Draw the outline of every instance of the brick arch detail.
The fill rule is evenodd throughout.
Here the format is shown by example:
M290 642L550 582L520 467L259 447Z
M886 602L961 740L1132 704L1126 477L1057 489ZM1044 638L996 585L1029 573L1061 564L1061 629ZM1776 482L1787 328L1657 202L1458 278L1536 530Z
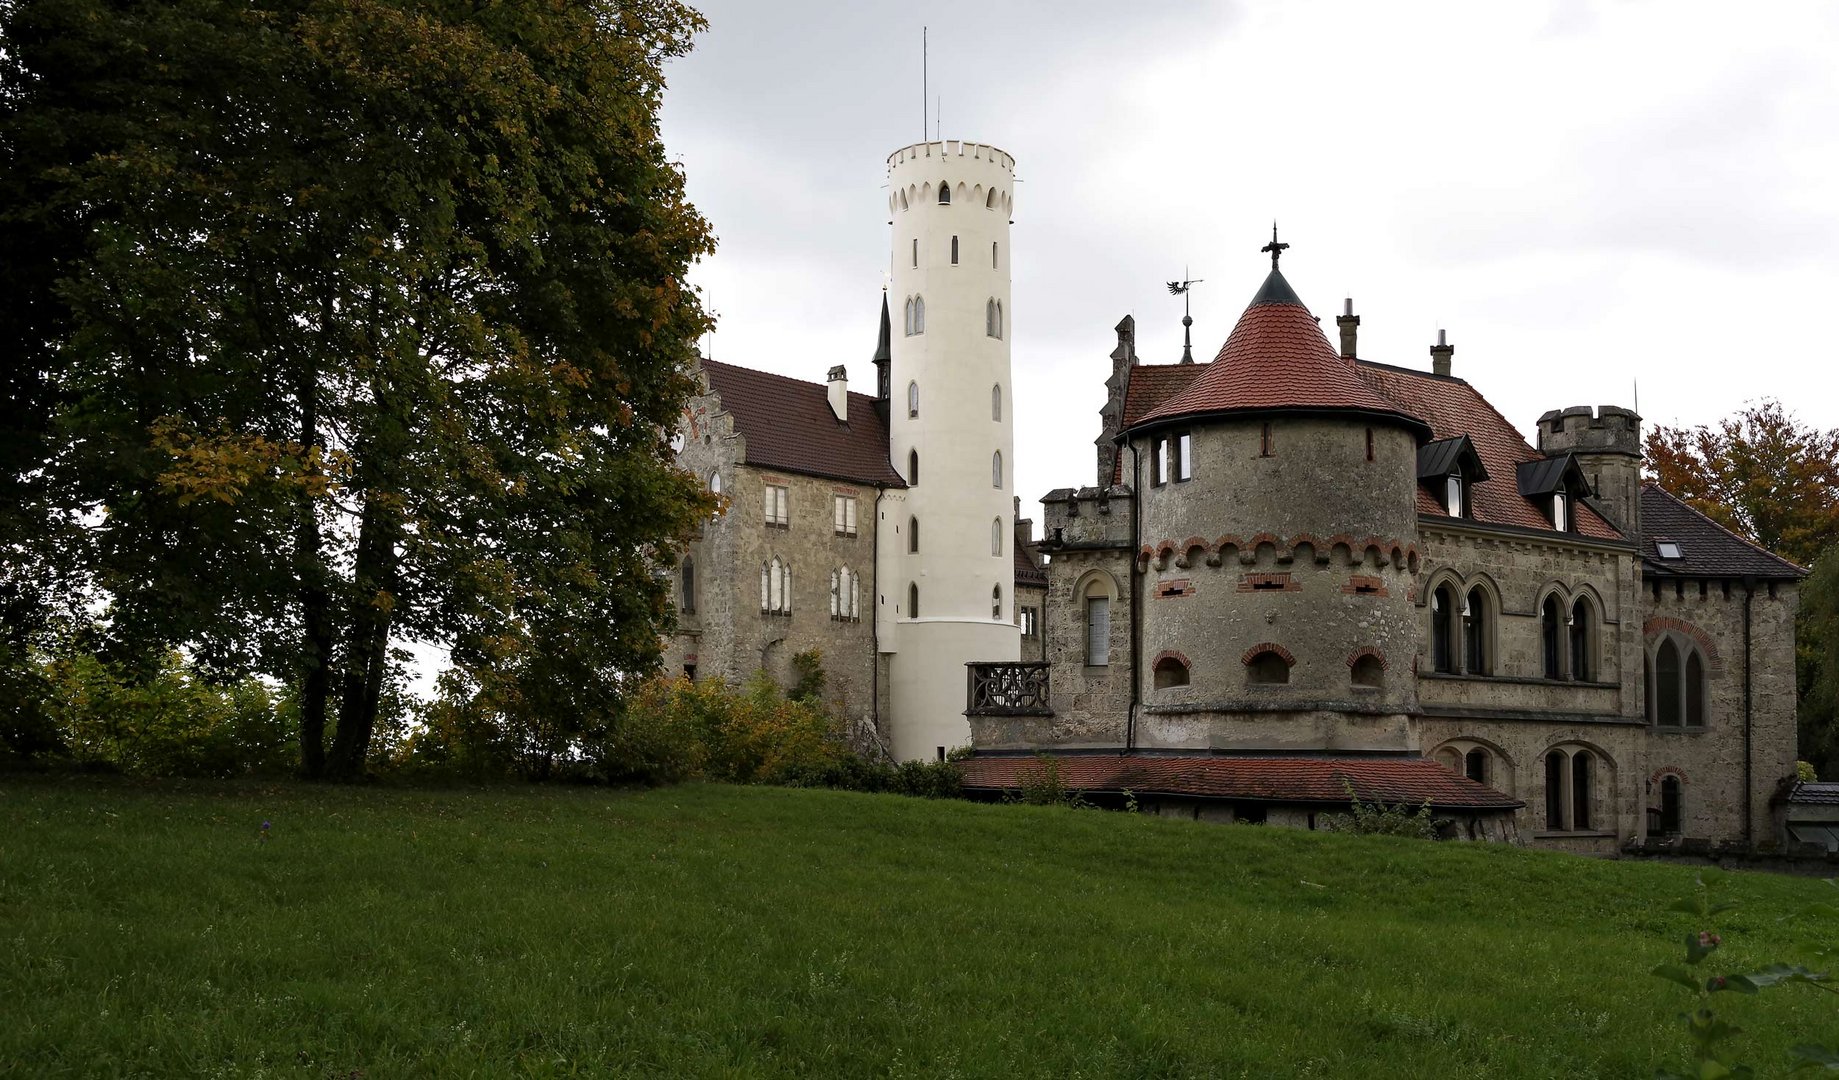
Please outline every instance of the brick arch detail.
M1165 660L1175 660L1183 667L1191 670L1192 666L1188 658L1183 653L1173 650L1164 650L1155 656L1151 665L1152 671Z
M1676 777L1684 787L1691 783L1688 773L1681 766L1667 765L1654 770L1648 778L1650 784L1657 786L1662 780L1668 776Z
M1138 554L1139 564L1154 560L1164 565L1171 559L1192 559L1198 549L1205 557L1208 565L1219 566L1228 548L1242 555L1254 555L1260 545L1270 543L1279 558L1294 558L1299 547L1309 545L1317 562L1330 562L1336 546L1346 546L1351 563L1360 564L1376 551L1381 562L1400 568L1411 568L1419 558L1419 549L1414 541L1376 536L1357 538L1347 532L1325 537L1303 531L1287 539L1269 532L1261 532L1247 537L1231 534L1222 535L1210 542L1204 537L1194 534L1178 541L1171 537L1144 544Z
M1659 636L1669 631L1676 632L1689 639L1704 653L1711 675L1721 677L1724 673L1724 663L1713 638L1706 631L1687 621L1669 616L1650 618L1643 625L1644 641L1650 644Z
M1350 653L1346 659L1346 664L1350 669L1363 657L1371 656L1378 660L1383 670L1389 670L1389 663L1383 651L1373 646L1363 646Z
M1262 642L1251 647L1244 652L1241 657L1241 663L1249 666L1257 656L1265 652L1272 652L1279 656L1287 665L1294 666L1295 659L1292 653L1280 644L1273 642Z

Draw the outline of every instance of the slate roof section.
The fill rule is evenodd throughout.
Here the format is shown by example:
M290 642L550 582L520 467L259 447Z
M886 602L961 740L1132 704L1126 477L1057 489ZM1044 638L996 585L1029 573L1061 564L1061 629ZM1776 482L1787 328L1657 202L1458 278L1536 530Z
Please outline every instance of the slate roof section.
M1826 805L1839 806L1839 783L1796 781L1785 800L1789 803L1800 805Z
M1744 539L1656 485L1649 483L1641 485L1641 550L1647 575L1659 577L1686 577L1796 579L1806 576L1807 570ZM1655 544L1662 540L1680 544L1682 559L1660 559Z
M1138 425L1186 417L1238 412L1353 411L1387 417L1427 435L1425 422L1379 392L1328 341L1317 323L1277 271L1273 269L1251 304L1242 315L1216 357L1188 387L1142 417Z
M1518 468L1522 463L1545 460L1479 392L1460 378L1358 360L1357 369L1379 392L1429 423L1436 441L1467 435L1492 479L1472 486L1470 493L1471 518L1477 522L1552 531L1552 526L1538 506L1519 492L1517 482ZM1579 501L1573 515L1578 535L1594 539L1621 540L1623 536L1585 502ZM1426 517L1448 517L1446 509L1431 494L1419 488L1417 512Z
M1521 494L1530 498L1552 495L1561 483L1569 482L1571 486L1566 490L1585 496L1593 494L1571 454L1519 463L1516 476L1517 485Z
M850 392L847 396L847 423L838 421L830 408L825 385L704 359L700 364L723 410L733 416L734 430L746 439L746 463L753 466L886 488L903 488L907 486L888 460L889 434L871 395Z
M1523 803L1422 758L1157 757L1130 755L1058 756L1059 780L1069 789L1085 792L1132 793L1139 795L1177 795L1274 803L1348 804L1348 786L1363 800L1419 806L1427 801L1436 809L1512 810ZM960 762L967 791L1014 791L1043 769L1037 757L976 757Z
M1445 477L1458 470L1460 464L1462 474L1472 481L1481 481L1489 479L1485 466L1469 438L1465 435L1432 441L1419 448L1417 474L1420 480Z

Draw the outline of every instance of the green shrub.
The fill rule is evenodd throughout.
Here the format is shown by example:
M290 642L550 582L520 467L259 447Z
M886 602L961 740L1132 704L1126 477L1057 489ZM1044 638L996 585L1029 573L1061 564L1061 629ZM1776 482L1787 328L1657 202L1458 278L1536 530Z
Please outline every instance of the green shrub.
M1389 806L1379 799L1369 803L1361 800L1351 785L1344 782L1351 804L1350 813L1329 815L1320 822L1321 827L1329 831L1366 835L1388 835L1430 840L1437 839L1437 830L1428 801L1413 811L1405 803Z
M1060 762L1043 754L1037 754L1036 767L1023 771L1017 798L1019 802L1030 805L1058 805L1081 807L1087 805L1081 794L1067 787L1061 777Z

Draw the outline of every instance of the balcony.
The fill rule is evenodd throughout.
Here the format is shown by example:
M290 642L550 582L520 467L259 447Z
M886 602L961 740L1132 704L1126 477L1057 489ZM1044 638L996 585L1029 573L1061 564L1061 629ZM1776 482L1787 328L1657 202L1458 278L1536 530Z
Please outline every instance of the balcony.
M1049 693L1049 664L1045 662L973 662L967 664L968 689L966 716L1053 716Z

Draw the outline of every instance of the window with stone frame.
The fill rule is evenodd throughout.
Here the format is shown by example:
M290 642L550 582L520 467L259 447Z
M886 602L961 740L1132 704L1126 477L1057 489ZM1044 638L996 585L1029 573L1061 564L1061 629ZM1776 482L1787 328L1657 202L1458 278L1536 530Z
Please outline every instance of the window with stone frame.
M1554 680L1563 678L1564 619L1560 602L1554 593L1546 597L1540 609L1541 632L1542 672L1544 678Z
M1708 666L1697 644L1683 635L1670 632L1661 636L1650 649L1647 661L1646 707L1650 723L1661 729L1703 729L1707 724Z
M831 571L831 618L841 621L855 621L859 618L858 609L859 577L855 571L846 566Z
M1037 608L1030 606L1026 606L1018 608L1018 615L1022 638L1036 638L1039 634L1039 613Z
M789 528L789 492L787 486L768 484L763 487L764 497L764 521L767 526L772 527Z
M1432 651L1433 670L1440 674L1455 674L1458 669L1458 619L1459 611L1454 587L1447 583L1437 587L1431 595Z
M1084 599L1085 663L1089 667L1108 666L1110 643L1110 612L1111 598L1096 581L1087 586Z
M1579 746L1560 746L1548 750L1544 757L1544 791L1546 831L1589 832L1599 829L1597 803L1600 768L1598 758L1590 749Z
M919 616L919 588L917 583L910 583L908 593L908 607L907 616L909 620L917 620Z
M790 615L792 611L792 583L790 569L781 558L775 555L761 566L761 609L763 614L778 615Z
M1669 774L1662 777L1660 784L1660 802L1658 819L1654 825L1661 836L1680 836L1683 831L1683 783L1679 775Z
M1597 621L1593 607L1587 597L1580 597L1573 603L1567 625L1569 644L1569 677L1577 681L1593 681L1598 677L1596 657Z
M680 564L680 596L679 611L684 614L694 614L696 610L696 594L694 561L692 556L686 555Z
M992 606L992 619L998 621L1002 621L1002 589L1000 584L996 584L993 588L991 600Z
M857 536L857 501L856 496L837 494L833 496L833 521L835 534L839 536L852 537Z
M1473 586L1465 595L1462 611L1464 671L1472 675L1492 674L1495 626L1493 605L1486 590L1480 586Z

